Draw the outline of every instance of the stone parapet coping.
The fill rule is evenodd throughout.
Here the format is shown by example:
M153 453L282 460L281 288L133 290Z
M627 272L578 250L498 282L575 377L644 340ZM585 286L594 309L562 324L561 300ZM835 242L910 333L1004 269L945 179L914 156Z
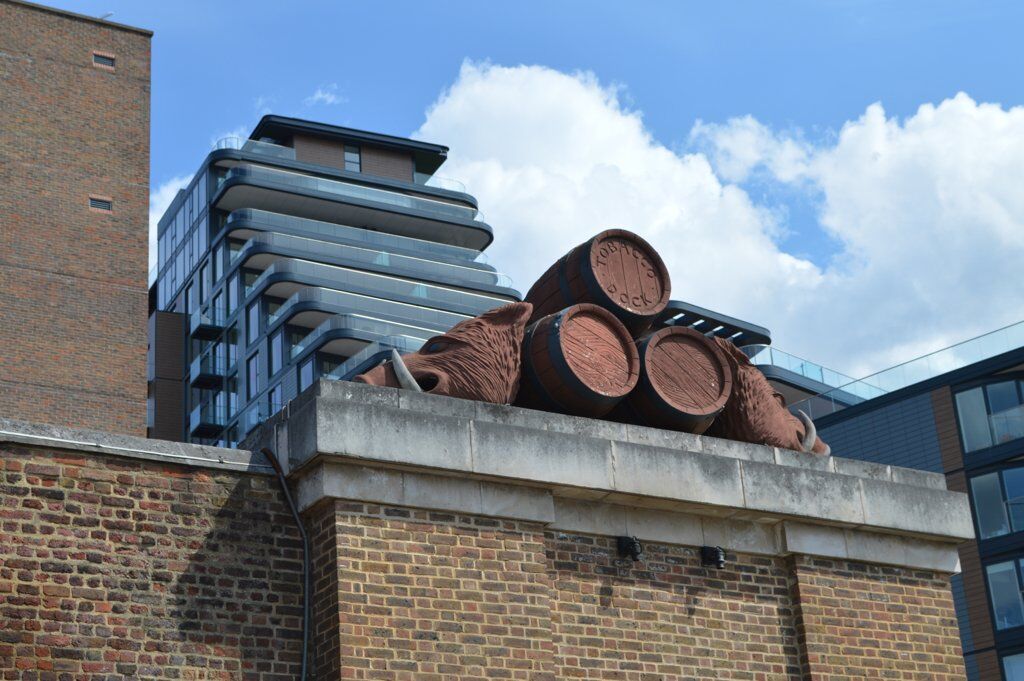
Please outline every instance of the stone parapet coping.
M0 418L0 443L9 443L27 446L106 454L144 460L234 471L264 474L273 474L273 469L263 456L246 450L222 448L152 439L93 430L79 429Z
M297 399L248 441L253 450L267 444L289 463L303 509L325 498L351 499L536 521L567 531L597 531L602 534L645 533L648 539L692 544L727 535L751 552L797 552L897 564L920 564L912 547L941 549L941 559L924 561L929 568L949 570L955 563L955 545L974 536L966 494L947 491L942 475L592 419L585 419L349 383L322 382Z

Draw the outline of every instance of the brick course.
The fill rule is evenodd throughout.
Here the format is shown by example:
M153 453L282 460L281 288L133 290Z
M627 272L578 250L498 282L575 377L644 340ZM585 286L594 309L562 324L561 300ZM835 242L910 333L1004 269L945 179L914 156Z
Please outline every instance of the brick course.
M0 135L0 292L0 416L134 434L146 434L146 336L149 152L150 37L145 33L7 0L0 0L0 109L4 117ZM113 212L89 210L89 195L112 198ZM94 67L94 51L116 56L115 69Z

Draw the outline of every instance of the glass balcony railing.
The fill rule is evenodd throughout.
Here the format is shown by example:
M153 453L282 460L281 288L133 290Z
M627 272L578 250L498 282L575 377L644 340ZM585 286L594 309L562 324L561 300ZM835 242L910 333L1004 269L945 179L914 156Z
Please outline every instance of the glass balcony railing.
M288 160L296 160L295 148L234 136L220 138L213 146L213 150L232 149Z
M288 229L309 238L324 237L331 240L342 240L354 244L391 252L398 250L419 255L428 259L431 255L443 258L486 264L489 258L483 253L472 249L381 232L254 209L237 209L228 215L224 226L250 225L269 231Z
M190 414L190 429L194 434L198 431L207 431L224 428L228 421L228 416L227 409L222 405L217 405L211 402L208 402L195 407Z
M226 359L222 354L210 352L208 352L192 360L190 367L190 373L193 384L204 379L220 378L226 375L227 364Z
M792 372L804 377L832 387L837 387L853 383L856 379L778 349L772 346L756 344L740 348L748 357L753 364L764 366L775 366ZM885 393L878 391L879 395Z
M465 185L460 181L450 178L432 175L421 183L425 186L434 187L441 189L467 194L468 193Z
M247 434L262 423L285 407L284 402L271 402L265 397L259 399L244 411L239 420L242 433Z
M427 259L389 253L384 251L271 232L262 232L251 238L238 253L244 252L248 248L263 245L282 251L287 250L293 254L285 257L307 258L317 262L329 258L336 258L354 266L365 265L406 271L411 276L435 276L450 280L451 285L472 287L476 285L512 288L512 281L508 276L494 271L439 262Z
M336 289L376 299L390 300L393 295L416 301L415 307L436 308L442 310L454 310L474 316L509 303L512 299L485 295L367 272L291 258L284 258L273 263L247 288L246 296L263 285L264 281L272 276L290 273L293 280L328 289Z
M198 309L192 313L190 321L190 327L191 333L195 336L203 338L210 338L216 336L224 327L226 323L227 315L226 309L222 308L207 307Z
M289 172L265 167L246 165L231 168L225 177L225 181L235 178L248 178L267 181L285 185L294 188L330 194L343 198L369 201L389 206L420 211L434 215L441 219L451 219L469 221L484 221L483 215L477 209L467 206L463 206L352 183Z
M361 314L385 320L409 324L442 332L470 316L362 295L318 287L309 287L299 291L284 302L278 310L269 316L269 324L272 325L281 319L288 319L297 305L304 303L314 303L335 314Z
M1022 321L930 353L841 386L793 405L790 409L802 409L813 417L834 413L850 405L849 395L868 399L915 384L1024 346L1024 321Z
M419 339L423 341L439 333L436 330L377 319L363 315L351 314L341 314L332 317L321 324L298 343L292 347L290 355L293 359L312 347L315 347L323 336L334 330L350 330L377 337L402 336Z
M358 368L376 355L390 352L391 349L396 349L401 353L408 353L417 351L422 347L424 340L417 337L399 336L388 336L370 344L323 376L323 378L330 380L350 380Z

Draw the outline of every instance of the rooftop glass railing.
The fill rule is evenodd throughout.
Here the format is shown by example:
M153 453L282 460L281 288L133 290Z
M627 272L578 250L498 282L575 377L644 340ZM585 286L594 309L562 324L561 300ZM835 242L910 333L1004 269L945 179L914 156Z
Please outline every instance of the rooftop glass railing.
M415 352L422 347L424 340L416 337L400 336L388 336L370 344L343 362L323 377L329 380L350 380L356 370L363 364L378 354L388 352L393 349L397 349L401 353Z
M387 251L398 250L421 254L425 259L432 255L450 259L464 260L481 264L487 263L488 259L484 253L471 249L408 237L384 233L350 226L291 216L255 209L241 209L230 212L224 224L229 227L244 224L271 231L275 229L288 229L313 238L320 237L331 239L341 239L349 242L382 249Z
M767 345L756 344L740 348L748 357L753 364L764 366L775 366L792 372L804 377L832 387L838 387L856 381L853 377L834 371L817 364Z
M381 337L396 335L418 338L422 341L437 335L438 331L432 329L382 320L355 314L339 314L327 320L311 332L298 343L293 346L290 354L292 358L298 357L308 349L316 346L323 336L332 331L341 329L356 331L374 336Z
M450 285L471 287L477 285L511 288L513 283L508 276L488 270L445 263L372 249L271 232L264 232L252 237L240 251L261 245L288 251L296 257L308 256L309 260L316 261L333 258L345 261L347 266L363 265L404 270L414 276L436 276L450 280Z
M269 277L286 273L294 274L296 280L303 280L313 285L331 289L336 288L382 298L397 296L422 301L422 306L441 309L461 309L474 315L508 304L509 299L454 289L352 269L292 258L285 258L272 263L246 290L246 295L260 288Z
M462 182L454 179L432 175L420 184L427 186L462 193L468 193L466 187Z
M288 160L296 160L295 148L234 136L220 138L213 146L213 150L232 149Z
M474 221L484 221L483 215L477 209L467 206L463 206L352 183L289 172L260 166L244 165L231 168L225 177L225 181L235 178L248 178L278 183L294 188L320 192L351 199L371 201L380 204L429 213L441 218Z
M870 399L921 382L1024 346L1024 321L1022 321L930 353L841 386L793 405L792 409L802 409L813 417L837 412L850 405L849 395L865 399Z
M269 323L274 325L278 320L289 318L297 305L304 303L314 303L329 309L325 310L337 314L362 314L391 321L409 324L443 332L470 316L367 296L330 289L315 287L308 287L297 292L284 302L278 310L269 316Z

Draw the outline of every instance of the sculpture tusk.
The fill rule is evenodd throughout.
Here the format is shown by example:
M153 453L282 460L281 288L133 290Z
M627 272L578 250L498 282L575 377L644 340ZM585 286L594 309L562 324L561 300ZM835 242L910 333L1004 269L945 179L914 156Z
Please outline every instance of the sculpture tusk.
M392 361L395 374L401 388L418 392L422 392L422 389L407 368L398 350L392 349Z
M806 413L801 410L797 410L797 415L800 420L805 426L805 434L801 444L803 452L811 452L817 439L816 427L811 419Z

